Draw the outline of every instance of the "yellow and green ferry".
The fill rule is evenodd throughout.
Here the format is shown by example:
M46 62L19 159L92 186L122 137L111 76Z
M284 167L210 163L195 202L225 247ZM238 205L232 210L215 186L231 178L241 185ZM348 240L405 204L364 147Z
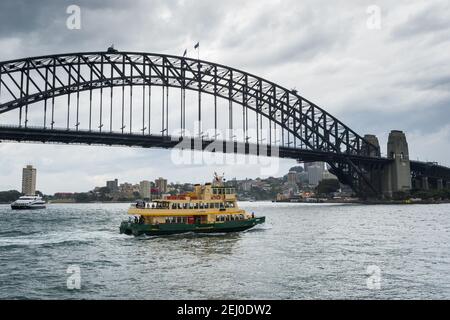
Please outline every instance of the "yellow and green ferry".
M255 217L254 212L250 214L238 207L235 189L224 185L222 177L216 174L213 182L202 185L195 185L194 191L184 194L164 197L150 202L138 201L129 208L128 214L134 216L120 224L120 234L139 236L144 234L150 236L167 235L192 232L197 233L223 233L244 231L265 222L265 217Z

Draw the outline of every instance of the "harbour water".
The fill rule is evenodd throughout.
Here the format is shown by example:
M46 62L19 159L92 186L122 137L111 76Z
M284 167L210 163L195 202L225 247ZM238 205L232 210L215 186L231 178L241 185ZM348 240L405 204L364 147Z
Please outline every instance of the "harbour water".
M6 205L0 205L0 299L247 299L450 299L450 205L382 205L378 206L252 202L242 202L241 207L267 217L266 224L242 233L206 235L189 234L155 238L143 237L135 238L119 234L118 228L121 220L126 218L127 204L50 204L46 210L14 212ZM80 289L68 290L67 281L74 266L80 270ZM373 274L367 271L379 270L375 283L380 286L373 286Z

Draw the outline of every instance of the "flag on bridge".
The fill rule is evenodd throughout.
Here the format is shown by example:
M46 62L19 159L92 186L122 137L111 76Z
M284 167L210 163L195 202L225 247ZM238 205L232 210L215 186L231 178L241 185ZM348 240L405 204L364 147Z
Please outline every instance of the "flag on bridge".
M187 53L187 49L185 49L183 56L184 57L186 57Z
M197 42L197 43L194 47L194 49L198 49L199 47L199 42Z

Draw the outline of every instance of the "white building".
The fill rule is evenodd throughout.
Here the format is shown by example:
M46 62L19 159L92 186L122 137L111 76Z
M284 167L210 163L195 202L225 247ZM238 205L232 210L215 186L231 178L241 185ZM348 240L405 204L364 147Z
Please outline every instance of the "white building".
M288 183L293 185L297 184L298 180L298 173L295 171L289 171L287 178L288 182Z
M141 197L145 199L150 199L151 197L151 182L146 180L142 181L141 181L139 185L139 192Z
M156 187L159 191L161 193L166 193L167 191L167 180L161 177L157 179L156 178L155 183Z
M324 166L322 165L312 165L308 167L308 175L309 185L316 187L323 178L324 168Z
M32 165L28 165L23 169L22 180L22 193L25 195L35 195L36 189L36 170Z

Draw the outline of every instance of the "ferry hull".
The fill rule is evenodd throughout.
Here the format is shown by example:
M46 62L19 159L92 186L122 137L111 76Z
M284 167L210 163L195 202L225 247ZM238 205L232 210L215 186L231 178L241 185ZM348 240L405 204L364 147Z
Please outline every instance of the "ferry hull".
M11 209L14 210L33 210L40 209L44 209L47 207L44 205L37 205L33 206L25 205L11 205Z
M120 233L122 234L138 236L142 235L155 236L169 235L193 232L196 233L224 233L244 231L265 222L265 217L251 218L253 219L206 224L161 224L157 225L141 224L124 221L120 227Z

